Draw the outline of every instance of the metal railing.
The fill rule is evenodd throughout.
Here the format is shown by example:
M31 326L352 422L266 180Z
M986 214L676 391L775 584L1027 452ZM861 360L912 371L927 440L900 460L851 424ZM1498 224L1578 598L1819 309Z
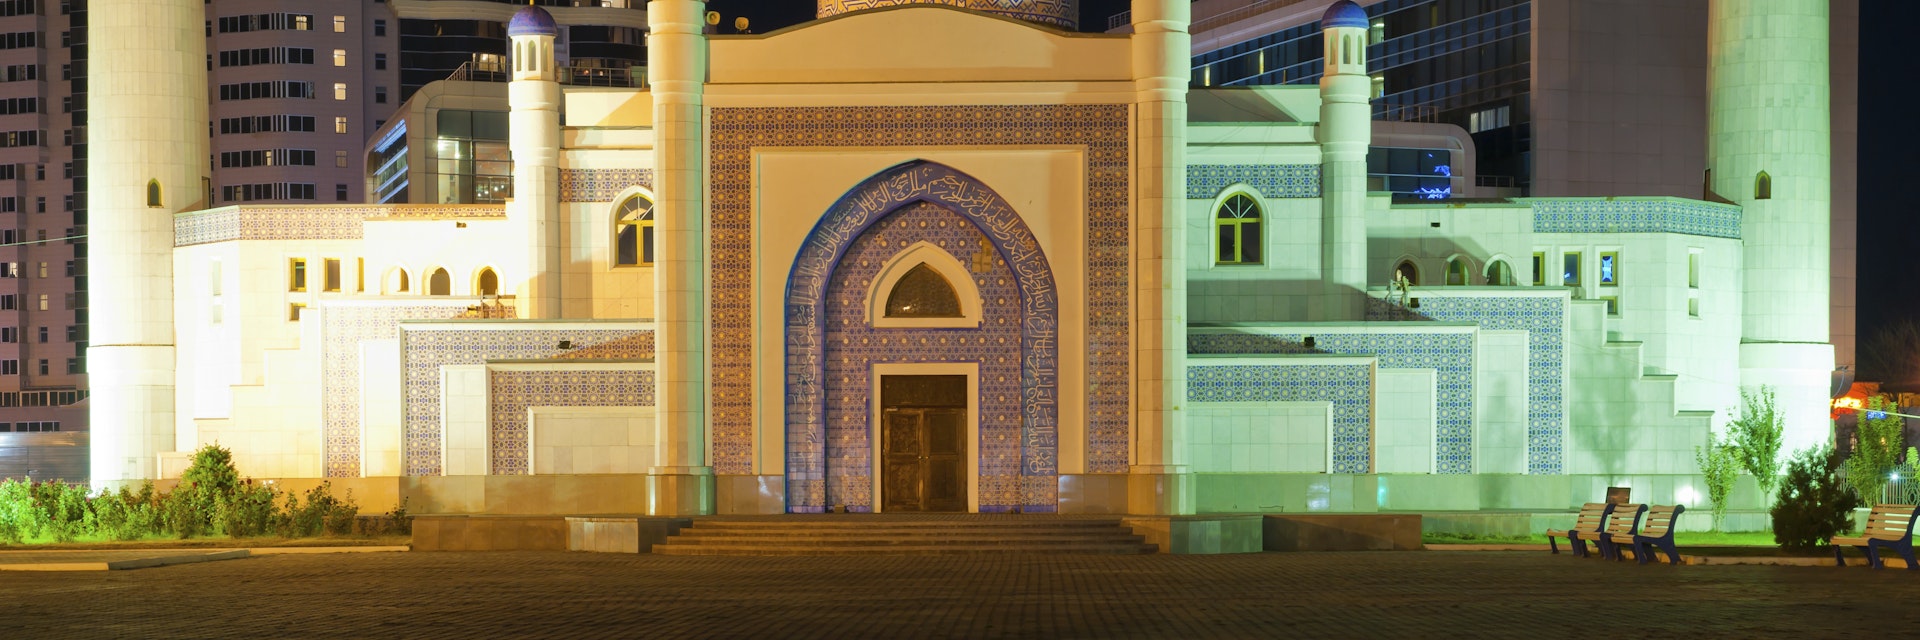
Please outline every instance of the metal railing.
M1188 33L1198 34L1208 30L1226 25L1268 11L1302 3L1309 0L1254 0L1251 5L1191 22Z
M644 67L615 68L595 67L568 67L563 69L559 79L562 84L578 86L645 88L647 75ZM494 68L490 65L477 65L472 61L467 61L448 75L447 81L510 82L512 73L504 68Z

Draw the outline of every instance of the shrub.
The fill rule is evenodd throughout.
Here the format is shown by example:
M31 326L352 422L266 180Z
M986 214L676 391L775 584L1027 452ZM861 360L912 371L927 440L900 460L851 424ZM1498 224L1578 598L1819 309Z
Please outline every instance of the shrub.
M224 511L225 531L231 537L246 537L267 535L284 530L283 522L288 516L279 509L276 503L278 492L270 487L256 484L249 481L236 489L230 504Z
M70 542L82 535L92 531L94 520L87 500L85 487L56 481L35 484L32 491L42 529L57 542Z
M24 482L11 479L0 480L0 542L18 544L28 539L37 537L40 533L39 512L35 506L31 486Z
M1863 502L1870 505L1882 502L1889 475L1894 470L1898 454L1904 450L1903 439L1904 419L1885 412L1897 410L1893 403L1882 397L1868 398L1867 407L1861 411L1854 449L1843 465L1846 481L1855 491Z
M307 493L305 504L296 509L293 496L289 495L287 510L291 516L291 530L293 536L346 535L352 534L358 510L349 493L343 499L331 495L331 482L323 482Z
M1763 496L1773 496L1780 467L1779 455L1783 445L1784 421L1776 408L1774 390L1763 385L1758 392L1741 391L1742 409L1728 425L1729 444L1737 453L1741 468L1754 477Z
M1706 482L1714 529L1723 531L1723 523L1728 501L1739 472L1739 455L1733 446L1718 441L1713 433L1709 430L1706 447L1695 447L1696 462Z
M1832 450L1825 445L1798 452L1788 464L1785 478L1770 512L1775 540L1781 547L1792 550L1809 550L1823 544L1832 536L1851 530L1851 512L1862 503L1837 476L1841 464Z

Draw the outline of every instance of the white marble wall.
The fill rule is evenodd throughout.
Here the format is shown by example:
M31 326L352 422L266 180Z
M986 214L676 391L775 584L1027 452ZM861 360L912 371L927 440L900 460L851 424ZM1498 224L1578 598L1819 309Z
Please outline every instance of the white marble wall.
M1204 473L1250 473L1323 472L1327 470L1328 438L1331 427L1331 402L1239 402L1194 404L1189 419L1190 454L1194 471Z
M529 409L529 449L532 457L530 468L532 474L642 474L656 464L654 410L650 407L535 407Z

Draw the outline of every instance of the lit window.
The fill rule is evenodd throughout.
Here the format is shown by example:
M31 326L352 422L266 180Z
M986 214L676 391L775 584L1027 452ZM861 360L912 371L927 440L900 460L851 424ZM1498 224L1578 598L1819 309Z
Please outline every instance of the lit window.
M365 265L364 258L356 258L356 283L355 292L365 292Z
M615 266L638 266L651 265L654 261L655 242L654 231L653 202L644 196L634 195L621 203L616 212Z
M1607 286L1618 286L1618 257L1617 252L1601 252L1599 263L1599 284Z
M302 258L290 258L289 263L289 292L301 292L306 291L307 284L306 273L306 260Z
M344 16L337 15L333 17L334 32L339 33L344 33L346 30L346 17ZM337 51L335 56L343 56L344 54Z
M347 56L346 50L342 49L335 49L333 52L333 66L340 67L346 66Z
M324 259L323 287L323 291L332 292L336 292L340 291L342 278L341 269L341 261L338 259Z
M1469 117L1469 125L1468 129L1470 133L1477 133L1494 129L1510 126L1510 106L1501 106L1482 110L1471 113Z
M1563 254L1563 275L1562 284L1568 286L1576 286L1580 285L1581 255L1578 251Z
M348 118L345 116L337 116L335 119L335 130L337 134L343 134L348 133Z
M1216 264L1261 264L1262 239L1260 226L1261 212L1253 198L1245 194L1235 194L1222 203L1216 214L1216 228L1218 243Z
M924 262L915 266L900 278L889 293L886 305L885 318L958 318L963 316L958 297L952 285L942 276Z
M334 95L336 100L347 100L347 85L344 83L334 83Z
M336 167L344 168L348 166L348 155L346 151L342 150L336 152Z

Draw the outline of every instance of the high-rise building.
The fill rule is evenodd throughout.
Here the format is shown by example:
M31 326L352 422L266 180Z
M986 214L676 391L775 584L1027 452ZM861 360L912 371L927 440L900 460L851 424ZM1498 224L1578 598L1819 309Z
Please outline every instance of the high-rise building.
M1471 139L1477 166L1473 193L1488 196L1576 197L1642 194L1747 201L1733 193L1708 193L1708 177L1709 0L1361 0L1369 22L1366 51L1372 84L1371 106L1375 121L1457 124ZM1199 87L1318 83L1324 70L1320 17L1335 0L1298 0L1249 3L1244 0L1197 0L1193 5L1192 85ZM1831 339L1839 366L1854 363L1858 72L1858 0L1833 0L1829 5L1830 132L1832 189L1830 279ZM1441 197L1448 150L1375 146L1369 154L1370 189L1415 197Z

